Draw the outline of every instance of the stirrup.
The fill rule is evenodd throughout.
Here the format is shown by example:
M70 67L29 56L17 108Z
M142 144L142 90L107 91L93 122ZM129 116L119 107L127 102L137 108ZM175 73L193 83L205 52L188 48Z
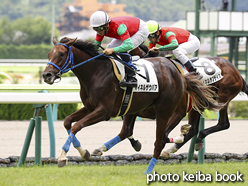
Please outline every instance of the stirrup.
M133 82L132 83L124 81L122 82L120 82L119 85L121 87L137 87L137 83Z
M133 76L131 80L130 78L130 81L125 80L119 83L120 86L123 87L137 87L137 79L134 77Z

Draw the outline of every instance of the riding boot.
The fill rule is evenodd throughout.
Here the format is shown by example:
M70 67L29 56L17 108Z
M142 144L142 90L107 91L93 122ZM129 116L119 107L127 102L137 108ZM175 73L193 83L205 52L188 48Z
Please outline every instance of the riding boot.
M129 67L125 66L125 73L126 75L124 81L120 83L120 86L127 87L137 87L137 79L135 77L135 72L133 68L131 67L127 68ZM120 57L121 57L123 61L128 62L130 61L130 57L125 55L121 55Z
M198 79L202 79L203 76L199 73L197 69L194 65L189 59L184 65L186 67L189 72L195 72L198 76L197 77Z
M125 71L126 75L124 81L119 84L120 86L125 87L137 87L137 79L135 78L135 74L134 70L129 69L132 67L129 68L125 66Z
M197 70L194 65L189 59L184 65L187 69L189 72L196 72Z

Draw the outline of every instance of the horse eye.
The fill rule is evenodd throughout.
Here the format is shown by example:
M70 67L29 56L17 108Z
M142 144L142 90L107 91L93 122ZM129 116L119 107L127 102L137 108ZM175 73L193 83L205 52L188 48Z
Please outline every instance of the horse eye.
M59 55L62 59L64 57L64 53L62 52L60 52Z

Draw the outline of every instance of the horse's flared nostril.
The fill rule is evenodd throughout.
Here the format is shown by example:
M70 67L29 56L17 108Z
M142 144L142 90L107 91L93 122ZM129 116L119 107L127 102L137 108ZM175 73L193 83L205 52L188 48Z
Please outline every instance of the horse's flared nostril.
M52 76L52 73L48 72L44 72L42 75L44 80L45 79L48 78Z

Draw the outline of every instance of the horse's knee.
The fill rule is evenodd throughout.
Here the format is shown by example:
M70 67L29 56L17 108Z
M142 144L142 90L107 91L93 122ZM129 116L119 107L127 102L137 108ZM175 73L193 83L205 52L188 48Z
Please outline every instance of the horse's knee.
M70 116L67 116L64 120L64 126L67 130L71 129L71 126L72 120Z

